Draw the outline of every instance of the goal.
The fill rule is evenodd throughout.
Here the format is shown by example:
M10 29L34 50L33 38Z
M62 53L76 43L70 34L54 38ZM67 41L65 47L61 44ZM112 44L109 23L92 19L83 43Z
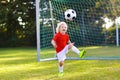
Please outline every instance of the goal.
M93 46L95 47L105 46L119 46L120 39L119 38L120 34L119 32L120 28L119 23L120 25L120 1L118 0L40 0L36 0L36 22L37 28L36 26L37 36L37 47L38 57L38 61L54 59L56 59L55 53L53 47L52 49L51 40L52 38L55 33L55 29L58 22L63 21L65 21L68 25L68 33L72 42L75 42L75 46L79 47L81 50L81 48L85 48ZM89 55L83 59L120 59L120 55L112 55L112 56L108 54L97 54L97 51L95 55L96 56ZM68 9L73 9L76 11L77 15L76 19L72 21L66 21L64 16L64 12ZM70 51L67 59L80 59L79 57ZM43 50L43 54L42 52Z

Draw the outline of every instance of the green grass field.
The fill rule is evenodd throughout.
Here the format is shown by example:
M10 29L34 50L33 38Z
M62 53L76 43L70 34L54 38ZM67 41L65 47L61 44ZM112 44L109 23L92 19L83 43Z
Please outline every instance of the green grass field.
M0 80L119 80L120 78L120 60L67 60L65 61L64 70L64 76L62 77L58 77L58 62L57 60L51 61L41 62L37 62L37 52L35 48L0 48ZM120 56L120 47L86 47L87 52L86 56L96 56L100 54L100 56L103 55L105 56L109 54L109 56ZM43 49L41 53L41 54L45 56L45 55L50 56L54 54L54 49Z

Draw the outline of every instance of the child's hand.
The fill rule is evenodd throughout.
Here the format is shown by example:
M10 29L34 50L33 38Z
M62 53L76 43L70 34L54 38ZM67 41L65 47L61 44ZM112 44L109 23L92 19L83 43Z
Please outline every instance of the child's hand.
M74 45L74 41L73 43L70 44Z
M75 43L69 43L68 45L70 50L70 47L71 49L74 44Z
M55 44L52 46L55 48L57 48L57 45Z

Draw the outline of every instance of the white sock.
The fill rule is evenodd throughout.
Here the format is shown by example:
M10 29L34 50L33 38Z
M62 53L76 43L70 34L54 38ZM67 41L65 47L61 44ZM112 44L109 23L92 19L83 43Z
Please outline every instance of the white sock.
M63 72L63 66L59 66L59 72Z
M74 46L72 46L72 51L78 54L79 56L80 52L79 49L78 49Z

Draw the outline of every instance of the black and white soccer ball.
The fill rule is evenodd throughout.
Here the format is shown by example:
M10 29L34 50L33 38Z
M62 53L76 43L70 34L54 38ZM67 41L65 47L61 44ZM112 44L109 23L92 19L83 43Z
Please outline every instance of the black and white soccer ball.
M76 17L76 11L72 9L67 9L64 14L65 15L65 19L68 21L71 21L75 19Z

